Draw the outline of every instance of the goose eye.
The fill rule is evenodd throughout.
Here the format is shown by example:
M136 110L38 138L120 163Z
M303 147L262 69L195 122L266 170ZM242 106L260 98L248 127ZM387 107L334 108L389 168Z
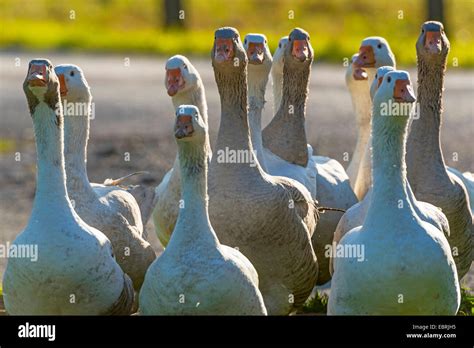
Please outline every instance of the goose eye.
M391 77L389 77L391 76L387 77L387 82L390 83L391 81Z
M376 74L375 77L376 80L378 78L378 74Z
M377 46L379 50L380 49L382 48L382 44L378 44Z
M265 44L267 44L267 40L265 40Z
M426 32L424 31L426 30L422 29L422 33Z
M183 68L187 70L187 65L185 64L183 64Z
M71 77L75 76L74 75L74 71L71 71L70 74Z
M279 43L278 47L281 48L281 43Z
M244 42L244 44L247 44L247 39L245 39Z

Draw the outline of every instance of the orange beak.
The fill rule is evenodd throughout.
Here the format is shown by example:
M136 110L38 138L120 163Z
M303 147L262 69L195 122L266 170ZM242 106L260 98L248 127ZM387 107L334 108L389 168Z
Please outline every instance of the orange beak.
M292 55L301 62L303 62L309 58L310 57L310 53L308 44L307 40L294 40L293 42L292 51Z
M177 68L173 69L167 69L166 72L166 86L168 95L172 97L173 96L177 94L180 89L184 88L185 84L180 68Z
M354 66L361 68L365 68L374 67L376 62L373 49L372 46L368 45L366 46L361 46L359 50L359 53L356 59L353 63Z
M257 43L249 42L247 53L249 59L249 63L252 64L262 64L264 60L264 47L263 43Z
M44 87L47 85L46 76L46 66L44 65L39 65L33 64L35 65L31 65L28 74L27 80L30 87Z
M368 79L368 75L367 74L362 68L354 67L356 69L353 69L353 75L354 79L359 81L363 80L367 80Z
M67 95L68 91L66 82L63 74L59 74L58 76L60 84L60 93L61 97L63 97Z
M192 116L188 115L178 115L177 118L175 128L175 136L177 139L181 139L186 137L190 137L194 132L194 130L192 122Z
M440 54L442 49L441 44L441 33L438 31L427 31L425 34L425 40L424 45L427 50L431 53L436 54Z
M221 63L232 60L234 56L233 40L231 39L217 38L215 41L215 49L214 56L215 60L219 63Z
M416 101L416 98L413 90L409 80L396 80L393 94L395 101L400 102L406 102L408 103Z

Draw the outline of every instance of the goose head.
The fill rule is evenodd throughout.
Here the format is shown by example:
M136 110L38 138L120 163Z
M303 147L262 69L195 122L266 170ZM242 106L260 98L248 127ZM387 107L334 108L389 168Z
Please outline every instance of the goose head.
M245 49L241 41L239 32L235 28L229 27L223 27L215 30L215 37L211 55L212 65L215 71L240 72L246 68L248 61Z
M367 81L368 77L366 71L362 68L354 65L354 63L358 57L359 53L357 53L352 56L351 61L346 70L345 80L348 88L351 89L359 85L360 85L360 81Z
M31 114L33 115L35 108L40 102L44 102L50 106L54 111L59 103L59 79L55 73L52 65L50 61L46 59L35 59L30 61L26 78L23 84L23 88L27 99Z
M174 130L175 138L178 143L183 142L198 141L202 141L203 145L207 132L207 126L200 114L199 110L196 106L192 105L180 105L176 111L176 120Z
M378 88L382 82L384 77L388 72L396 70L393 67L389 66L382 66L384 67L379 67L376 72L375 77L371 84L370 89L370 94L372 101Z
M358 78L357 75L364 76L358 69L362 69L367 72L370 84L372 82L372 78L375 74L375 70L379 67L384 66L395 66L396 63L394 55L387 41L381 37L368 37L363 40L359 49L358 55L353 62L354 70L354 79Z
M35 59L30 61L27 75L24 82L23 87L25 91L31 93L43 102L45 98L47 93L55 91L55 87L59 86L59 82L57 77L54 72L53 67L50 61L46 59Z
M396 108L390 107L397 103L413 104L416 100L408 72L399 70L388 71L383 78L381 83L376 92L374 98L374 107L380 107L380 114L387 116L406 116L404 117L388 117L386 118L393 119L395 123L397 119L402 119L406 121L411 111L411 105L407 108L400 105ZM383 111L385 107L385 112Z
M167 90L168 95L172 97L176 95L193 89L198 87L198 81L200 80L200 76L195 68L187 58L181 55L175 55L167 60L165 68L166 69L165 80L165 87Z
M291 31L288 37L288 43L286 46L284 53L284 59L285 63L300 63L311 64L314 56L314 51L310 43L310 37L308 33L304 30L300 28L296 28Z
M88 101L91 97L90 88L86 80L83 72L81 68L76 65L70 64L60 64L62 65L57 65L54 69L60 81L60 92L61 98L65 99L71 102Z
M421 32L416 44L417 55L420 57L432 60L440 59L441 61L445 60L450 48L450 43L444 31L444 28L442 23L435 21L427 21L422 25Z
M247 53L249 64L254 65L261 65L263 64L271 66L272 62L272 56L269 49L268 45L268 41L265 35L261 34L250 33L245 36L244 41L244 47Z

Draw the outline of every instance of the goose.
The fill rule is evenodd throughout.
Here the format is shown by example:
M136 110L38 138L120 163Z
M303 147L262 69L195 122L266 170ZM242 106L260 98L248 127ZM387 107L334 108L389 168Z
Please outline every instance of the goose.
M191 63L188 58L181 55L175 55L168 59L165 66L166 72L165 83L165 87L169 96L171 96L175 111L179 105L193 105L197 106L205 123L208 124L208 116L204 85L198 71ZM162 246L166 248L177 220L179 211L181 194L180 179L180 168L178 155L177 154L172 169L166 173L160 184L155 188L155 207L153 211L153 219L156 233ZM209 163L212 153L208 138L206 144Z
M256 270L247 258L237 250L220 243L209 221L207 186L209 147L207 123L200 114L199 108L193 105L182 105L177 108L175 128L175 135L178 146L181 178L181 191L185 207L181 210L169 243L162 255L152 265L147 272L145 281L140 293L140 313L146 315L267 315L262 296L258 288L258 276Z
M342 239L340 244L341 250L348 250L356 246L364 247L361 258L356 259L348 253L334 259L334 269L328 306L328 315L455 315L460 305L460 291L456 268L448 242L442 231L421 220L413 209L406 190L406 170L405 159L406 133L410 111L405 107L400 109L399 115L384 114L383 105L407 103L412 105L415 100L408 73L403 71L393 71L386 74L374 98L372 125L373 157L372 156L373 186L370 204L363 225L348 232Z
M335 160L324 156L312 156L312 146L307 144L305 129L305 108L308 95L309 81L314 53L310 43L310 38L307 32L299 28L295 28L288 37L288 43L283 54L283 97L279 110L270 123L262 132L264 149L270 150L265 155L266 163L270 173L290 177L302 183L322 206L346 209L357 203L357 199L350 185L349 180L341 164ZM342 214L338 212L321 214L316 231L312 238L319 265L318 284L323 284L330 280L329 259L326 255L326 246L331 244L337 224ZM269 156L280 160L268 161ZM276 70L278 65L271 67Z
M362 200L347 210L341 218L334 233L333 245L336 246L344 235L352 229L362 225L366 216L371 201L372 189L371 187ZM408 181L405 181L405 189L409 200L415 212L420 219L432 225L443 232L447 237L450 234L448 220L441 210L429 203L417 200L413 193ZM378 88L378 87L386 74L396 69L390 66L384 66L377 69L375 77L370 86L370 95L372 101ZM330 260L330 271L333 275L333 259Z
M376 73L377 68L384 66L396 67L395 57L386 39L376 36L365 38L361 43L358 54L353 57L353 61L346 72L346 83L351 94L353 105L356 111L356 117L358 129L358 138L355 150L351 161L348 168L350 175L351 184L359 200L361 201L371 186L370 155L371 140L370 139L370 125L371 101L369 91L369 87L373 80ZM348 75L350 69L352 72L352 78Z
M252 33L245 36L244 41L244 46L249 60L248 71L248 87L249 123L252 145L260 165L265 172L273 175L289 177L298 181L304 185L314 198L316 195L316 175L314 170L311 170L311 164L305 167L300 166L286 161L274 154L268 149L263 146L262 141L261 119L265 101L265 91L272 65L272 58L265 35Z
M37 186L32 211L27 226L15 239L12 246L29 246L37 248L38 258L33 262L28 258L9 258L3 278L3 295L7 312L12 315L91 315L130 314L134 297L133 287L130 279L122 270L113 257L111 243L103 233L85 223L74 211L66 189L63 149L63 110L60 102L59 81L50 61L45 59L35 59L29 62L28 72L23 87L34 125L37 153Z
M283 58L286 47L288 43L288 36L283 36L279 41L278 46L273 54L273 58L271 70L272 81L273 99L273 108L274 114L276 114L280 106L282 98L283 84L283 68L284 62Z
M259 285L268 313L272 315L285 315L293 312L305 302L317 280L318 264L311 242L311 237L317 222L318 212L309 192L298 182L288 178L267 175L261 168L254 154L249 134L249 126L247 110L247 57L237 29L225 27L216 30L212 54L212 64L221 102L221 119L215 151L210 165L209 194L210 199L209 206L210 220L220 241L224 244L238 249L254 264L259 276Z
M440 144L440 133L444 77L450 45L441 22L429 21L423 24L420 35L416 43L418 74L418 82L419 118L412 121L407 144L407 156L408 178L416 197L441 208L449 221L450 233L448 240L451 246L460 279L468 272L474 255L474 235L473 217L469 205L469 199L463 182L455 175L446 168Z
M91 184L88 178L86 166L87 160L87 146L89 135L92 95L84 73L80 67L72 64L64 64L55 66L55 72L60 78L61 103L69 110L71 104L74 111L67 111L64 120L64 150L66 174L66 183L69 197L73 202L73 206L76 212L87 224L96 228L103 232L111 242L117 261L123 270L129 275L133 282L135 290L138 290L143 282L146 270L156 257L155 253L151 245L143 236L143 226L139 207L134 197L128 192L118 187L99 184Z

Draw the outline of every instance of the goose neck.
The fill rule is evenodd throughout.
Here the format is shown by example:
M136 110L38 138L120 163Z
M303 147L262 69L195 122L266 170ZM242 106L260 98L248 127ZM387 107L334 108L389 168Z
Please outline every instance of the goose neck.
M239 68L243 70L228 72L224 73L215 68L215 76L221 101L221 120L216 144L217 154L213 156L212 162L220 171L224 170L228 174L232 173L247 174L254 172L260 168L254 154L253 148L250 137L248 118L247 91L247 69ZM244 154L249 161L240 162L220 160L221 154L229 153L238 154ZM238 166L239 170L235 170Z
M89 135L91 112L91 97L74 101L63 100L63 104L65 108L64 124L65 144L64 149L67 177L67 186L72 198L78 195L95 195L88 178L87 169L87 150Z
M273 100L273 104L274 114L276 114L276 113L280 107L282 98L283 88L283 67L281 63L275 63L272 67L271 71L272 79Z
M445 64L430 64L419 58L418 61L418 93L417 100L419 107L418 117L414 118L411 123L411 127L407 145L408 147L407 161L410 180L415 184L422 181L426 184L430 184L430 180L433 179L439 180L441 176L448 180L444 159L441 148L440 137L442 106L442 98L444 79ZM434 177L433 173L439 174Z
M180 142L178 145L181 179L182 204L175 230L169 243L169 247L175 247L189 243L193 244L198 241L213 245L218 245L218 240L210 224L208 209L207 178L208 169L207 154L204 144L199 146L191 141L187 142Z
M265 103L265 89L268 82L268 71L264 72L265 66L257 66L249 65L248 86L248 98L249 110L248 114L251 139L253 148L256 153L259 163L266 172L266 166L263 154L262 131L261 123L262 113Z
M367 217L380 220L381 213L387 212L389 217L395 215L392 213L402 208L413 210L412 206L408 199L406 189L407 182L406 175L406 167L405 160L407 120L408 116L383 116L375 109L381 109L374 106L374 115L372 121L372 142L373 146L372 169L372 173L373 191ZM399 119L387 120L388 117Z
M33 216L37 210L44 208L43 204L54 210L67 211L71 211L72 209L67 192L65 180L66 179L63 155L63 151L64 145L62 124L63 118L62 113L59 117L45 102L40 102L36 107L33 115L33 119L37 156L37 183L32 215Z

